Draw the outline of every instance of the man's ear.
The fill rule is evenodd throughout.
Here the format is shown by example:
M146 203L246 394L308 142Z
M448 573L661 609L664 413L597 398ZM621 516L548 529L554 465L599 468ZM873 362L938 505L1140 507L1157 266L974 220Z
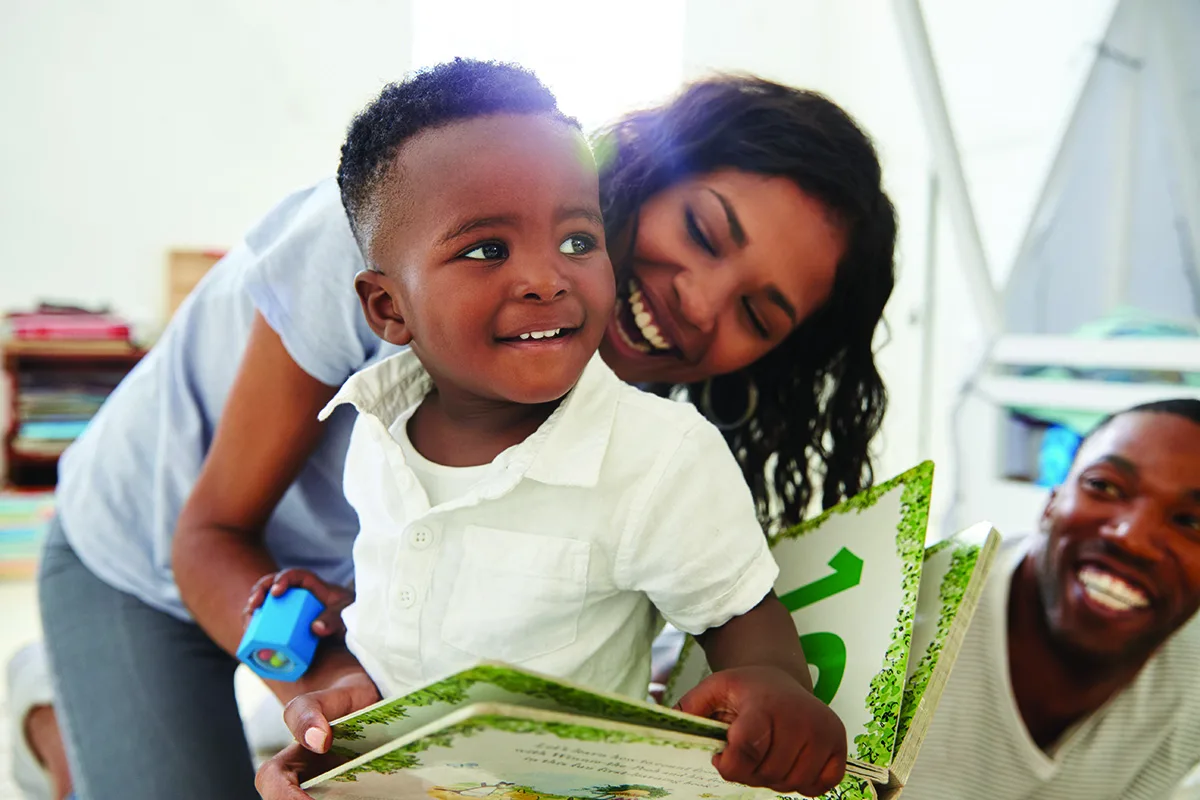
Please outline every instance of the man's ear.
M1040 529L1043 533L1048 531L1058 494L1058 488L1054 487L1050 492L1040 518Z
M412 336L407 326L396 285L389 277L382 273L368 269L358 273L355 279L355 286L365 318L373 332L381 339L397 346L407 346L412 340Z

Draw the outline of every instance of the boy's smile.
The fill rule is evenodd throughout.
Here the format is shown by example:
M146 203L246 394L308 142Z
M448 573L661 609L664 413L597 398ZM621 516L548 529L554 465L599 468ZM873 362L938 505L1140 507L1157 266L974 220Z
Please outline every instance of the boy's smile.
M369 321L381 337L395 344L410 344L435 382L440 403L470 408L495 404L544 404L560 400L573 386L595 352L614 307L615 289L599 209L596 167L581 134L563 121L547 116L503 114L470 119L418 134L402 146L379 193L369 260L380 272L361 275L357 286Z

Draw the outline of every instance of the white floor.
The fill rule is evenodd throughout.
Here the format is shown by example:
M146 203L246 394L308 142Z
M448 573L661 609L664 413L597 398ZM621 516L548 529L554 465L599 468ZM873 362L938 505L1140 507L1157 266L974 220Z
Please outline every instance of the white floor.
M37 639L41 636L33 581L0 581L0 677L3 673L10 656L25 644ZM12 781L10 762L10 741L11 727L7 710L7 690L4 682L0 680L0 800L17 800L21 797Z

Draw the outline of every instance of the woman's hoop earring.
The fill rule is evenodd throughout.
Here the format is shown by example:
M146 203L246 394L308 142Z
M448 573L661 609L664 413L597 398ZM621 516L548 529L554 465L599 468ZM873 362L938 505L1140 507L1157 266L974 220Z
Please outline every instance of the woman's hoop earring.
M711 388L713 379L709 378L704 382L699 405L704 415L721 431L731 431L743 427L756 413L759 397L757 386L752 379L746 379L747 391L746 409L738 419L732 422L726 422L719 419L712 409Z

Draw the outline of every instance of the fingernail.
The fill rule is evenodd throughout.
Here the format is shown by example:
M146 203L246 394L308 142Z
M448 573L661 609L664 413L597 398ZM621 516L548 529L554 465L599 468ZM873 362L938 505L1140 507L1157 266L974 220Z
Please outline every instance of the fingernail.
M321 730L315 727L307 730L304 736L304 739L309 748L319 752L324 750L326 739L326 734Z
M313 625L315 632L322 633L326 631L327 627L325 621L317 620Z

